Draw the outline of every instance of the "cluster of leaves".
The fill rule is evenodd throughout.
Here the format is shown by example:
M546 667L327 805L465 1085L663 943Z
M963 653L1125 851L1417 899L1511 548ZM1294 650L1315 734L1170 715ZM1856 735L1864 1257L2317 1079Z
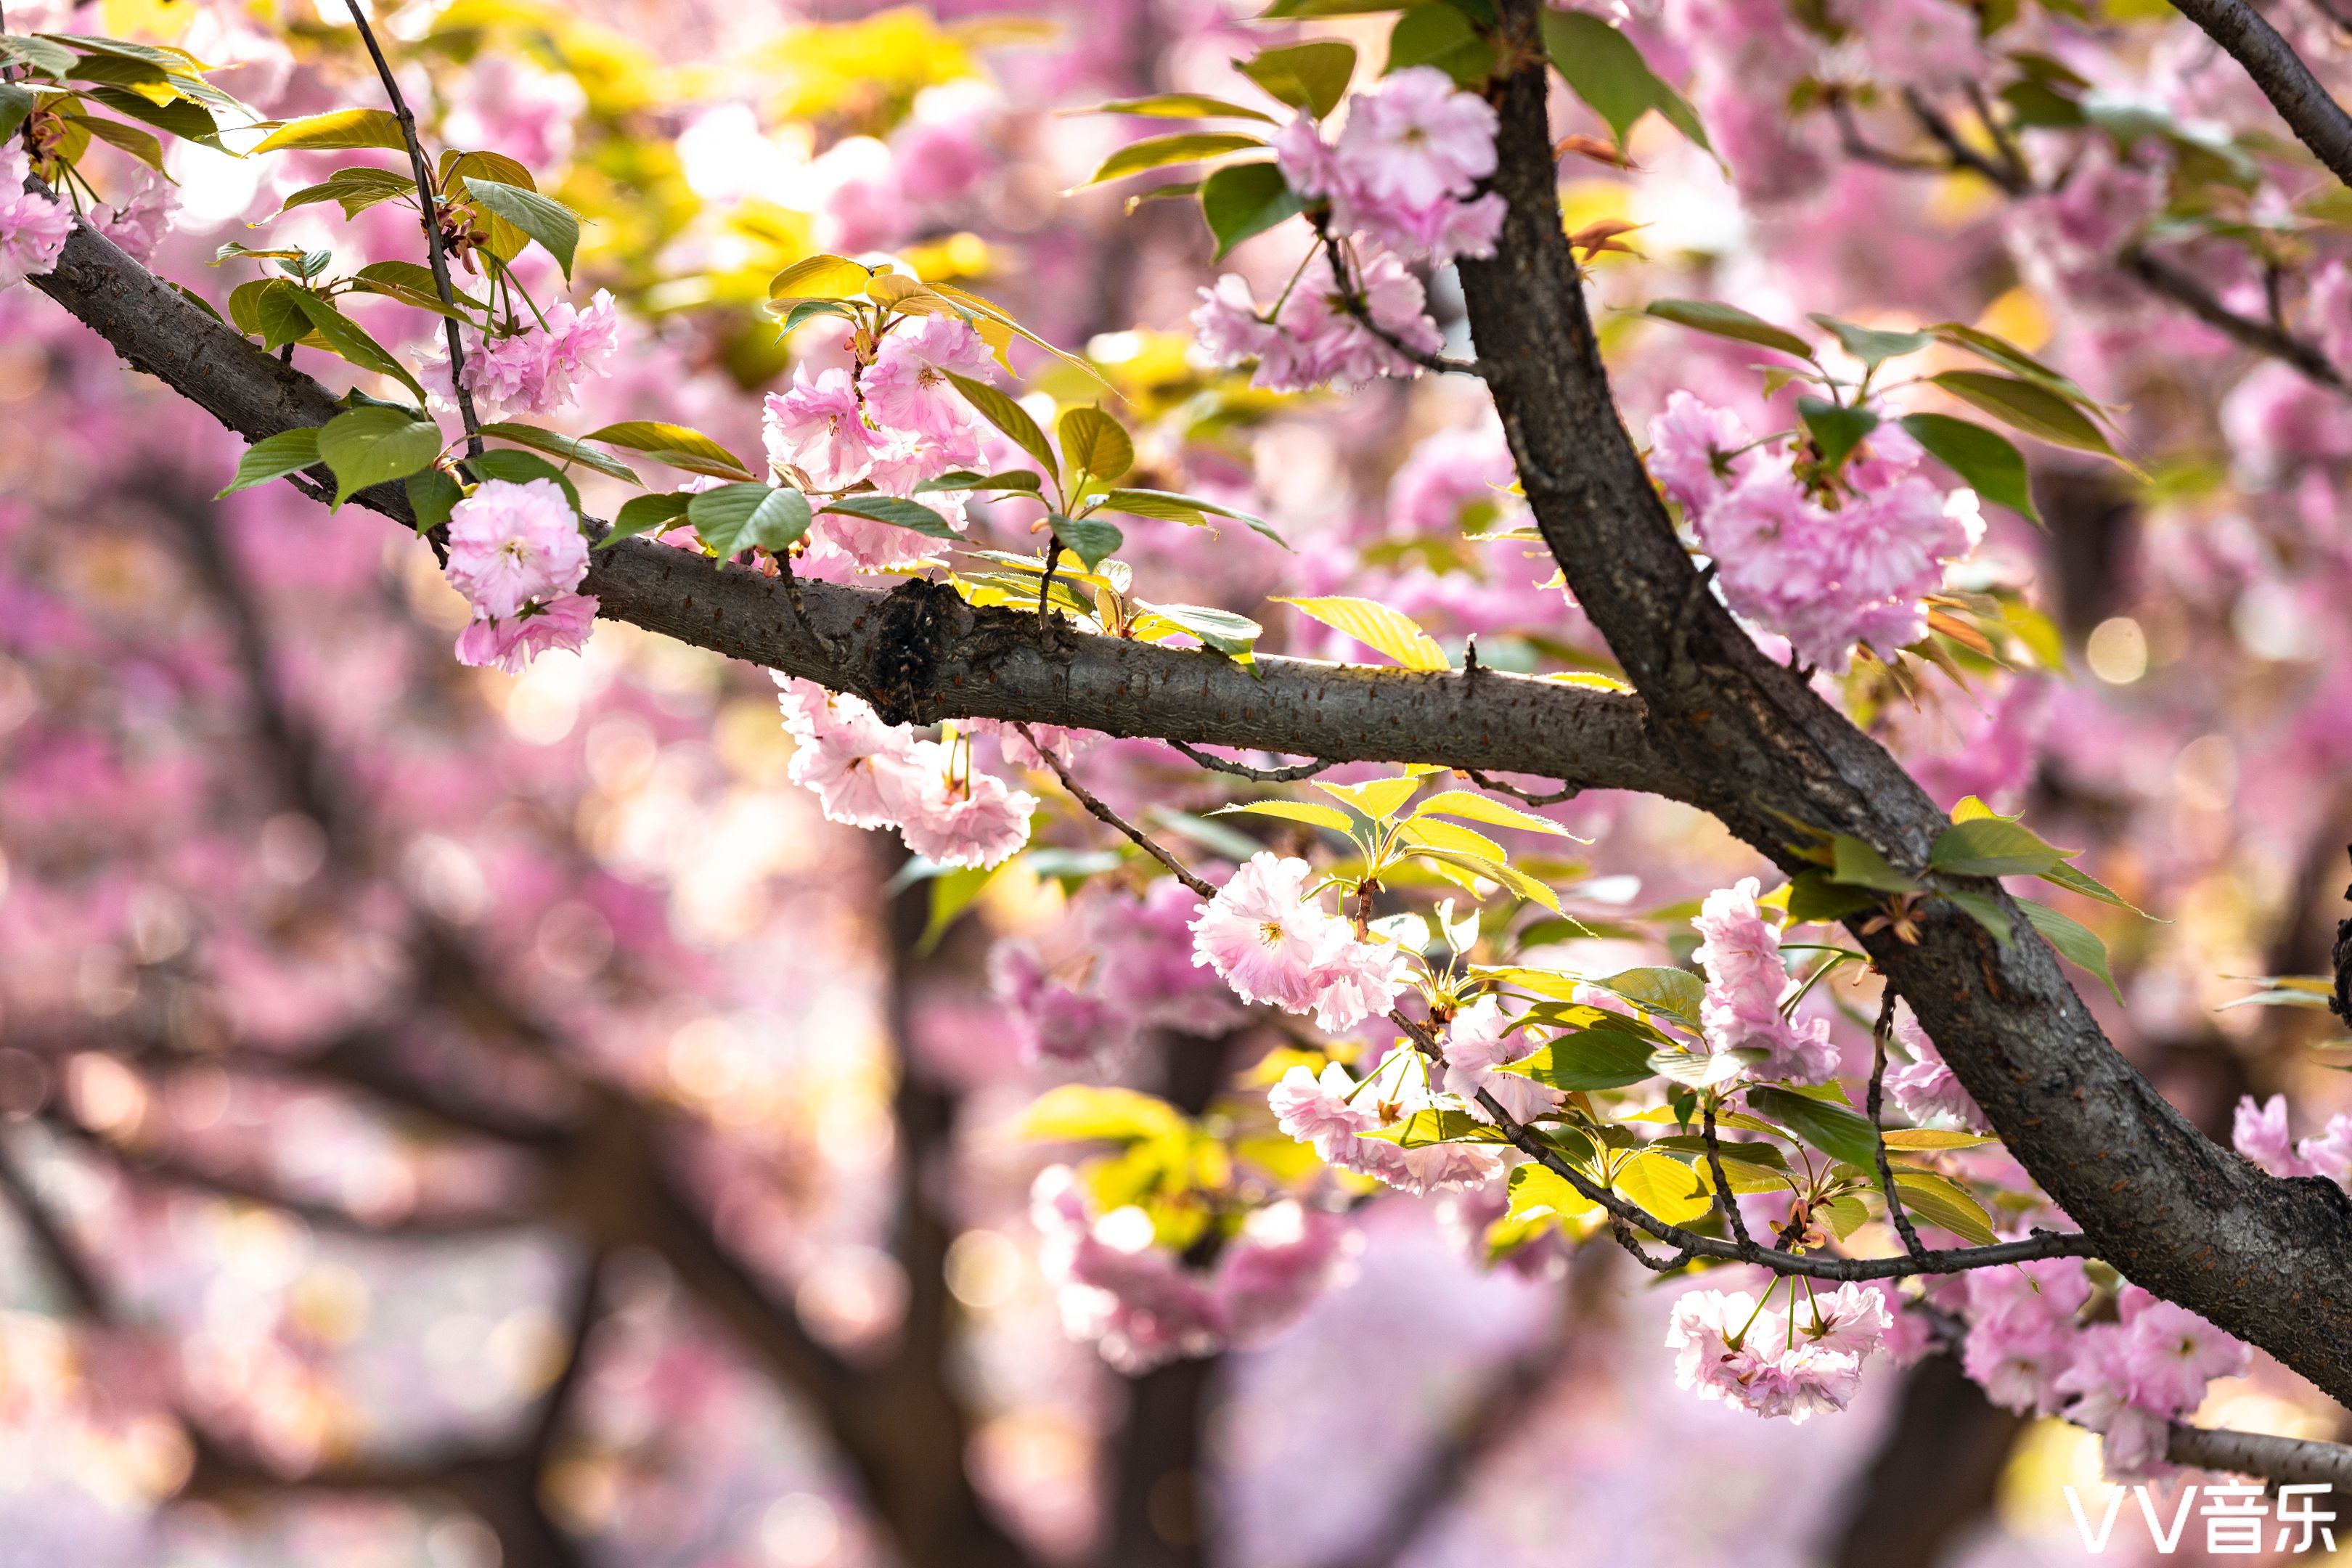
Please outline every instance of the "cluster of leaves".
M1289 188L1276 162L1256 155L1269 146L1264 136L1247 129L1187 132L1148 137L1109 154L1085 184L1101 184L1173 165L1214 162L1218 165L1198 180L1163 184L1135 199L1197 199L1221 258L1235 245L1316 205L1309 198ZM1623 144L1636 121L1654 110L1700 147L1712 149L1697 114L1677 91L1652 70L1633 40L1601 17L1580 11L1546 8L1540 19L1548 58L1572 91L1610 126L1616 144L1594 151L1606 161L1624 162ZM1282 20L1398 11L1382 74L1422 65L1444 69L1466 90L1483 89L1497 67L1491 36L1498 19L1491 0L1278 0L1264 17ZM1339 107L1358 70L1358 50L1343 40L1321 39L1263 49L1234 66L1277 104L1320 121ZM1276 117L1262 110L1202 94L1171 93L1108 101L1083 112L1123 114L1153 119L1273 123Z
M226 129L247 129L270 123L205 78L217 68L180 48L68 34L0 35L0 65L14 67L20 79L0 81L0 142L22 132L35 172L45 179L69 186L77 202L89 192L74 167L94 141L115 147L159 172L164 168L160 139L142 125L223 152L224 115L231 117ZM100 107L120 119L92 112Z

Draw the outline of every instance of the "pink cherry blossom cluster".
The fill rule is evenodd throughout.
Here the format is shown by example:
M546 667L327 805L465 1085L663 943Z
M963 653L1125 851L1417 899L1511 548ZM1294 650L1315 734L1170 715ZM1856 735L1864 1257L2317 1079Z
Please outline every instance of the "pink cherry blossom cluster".
M458 637L456 654L460 662L519 674L542 651L576 649L584 645L592 628L598 600L575 592L588 568L587 544L564 491L551 479L524 481L487 480L453 509L448 528L447 579L473 605L473 617Z
M1462 256L1491 256L1507 208L1498 193L1473 196L1477 185L1496 172L1496 111L1479 95L1459 89L1448 74L1433 66L1415 66L1388 75L1376 86L1349 98L1346 122L1334 141L1327 142L1314 118L1300 113L1275 134L1277 164L1290 188L1304 197L1330 202L1332 232L1362 236L1404 260L1444 264Z
M996 867L1025 846L1037 798L970 765L968 746L917 738L911 727L888 725L860 698L831 695L817 684L777 673L783 727L796 743L787 776L816 794L828 820L860 827L895 826L912 852L939 865L980 868Z
M120 199L93 210L92 222L106 237L132 258L142 262L151 261L160 242L173 226L180 204L177 187L158 171L142 166Z
M1788 1314L1771 1310L1747 1292L1690 1290L1675 1302L1664 1343L1677 1352L1676 1383L1701 1396L1767 1417L1784 1417L1799 1425L1813 1415L1844 1410L1859 1387L1863 1362L1883 1344L1895 1322L1884 1289L1848 1281L1829 1293L1808 1292Z
M2094 1293L2084 1265L2077 1259L2044 1259L2009 1268L1976 1270L1964 1278L1968 1335L1963 1367L1994 1403L2021 1413L2058 1414L2105 1436L2105 1468L2114 1480L2139 1479L2162 1471L2169 1425L2196 1410L2211 1378L2243 1374L2251 1360L2246 1346L2190 1311L2126 1284L2118 1295L2116 1321L2078 1325L2076 1319Z
M1229 368L1255 361L1250 384L1270 392L1305 392L1328 384L1351 391L1381 375L1409 379L1420 373L1412 362L1373 333L1352 313L1326 254L1317 252L1272 308L1261 310L1245 280L1236 274L1222 275L1213 288L1200 289L1202 303L1192 315L1199 352L1213 367ZM1427 313L1424 287L1393 254L1361 247L1356 269L1359 292L1372 321L1398 341L1421 353L1435 353L1444 339Z
M1828 1020L1816 1016L1801 1026L1783 1014L1780 1005L1791 981L1780 952L1780 931L1764 917L1757 902L1759 880L1751 877L1707 895L1692 924L1704 940L1692 955L1708 975L1701 1012L1705 1037L1711 1051L1759 1050L1766 1054L1742 1069L1745 1077L1756 1081L1825 1082L1836 1074L1839 1059L1828 1037Z
M522 414L548 414L570 406L583 378L608 374L605 366L617 346L619 323L616 303L609 291L599 289L585 311L562 300L548 308L543 320L514 334L487 339L475 333L460 379L481 413L499 419ZM446 389L449 380L446 353L425 362L428 385Z
M1524 1124L1560 1105L1564 1095L1528 1077L1498 1070L1531 1054L1537 1046L1531 1038L1515 1037L1513 1025L1496 997L1486 995L1454 1016L1442 1047L1446 1065L1442 1085L1445 1091L1461 1099L1471 1116L1492 1124L1494 1116L1478 1102L1478 1094L1485 1092L1512 1119Z
M31 169L24 149L12 143L0 149L0 289L52 271L75 224L73 211L52 197L23 189Z
M1909 1063L1890 1062L1884 1078L1885 1089L1898 1108L1916 1123L1924 1125L1939 1120L1955 1123L1979 1135L1990 1131L1983 1114L1916 1020L1907 1003L1898 1004L1895 1026L1895 1035L1914 1058Z
M1738 417L1677 390L1651 426L1651 473L1691 521L1729 607L1752 624L1787 637L1806 664L1842 673L1858 642L1886 655L1927 635L1924 596L1940 588L1944 562L1968 555L1983 534L1973 490L1942 491L1919 470L1925 452L1899 426L1882 424L1848 459L1836 486L1811 487L1795 473L1795 448L1755 444Z
M2352 1113L2339 1112L2331 1117L2320 1134L2296 1142L2291 1137L2284 1095L2274 1095L2260 1105L2250 1096L2242 1097L2234 1112L2233 1141L2236 1151L2270 1174L2280 1177L2323 1176L2352 1189Z
M992 992L1019 1034L1024 1060L1093 1061L1115 1055L1147 1029L1167 1029L1198 1037L1214 1037L1237 1026L1245 1016L1219 980L1188 962L1189 924L1200 902L1181 883L1163 878L1139 897L1099 884L1089 885L1074 910L1083 934L1084 973L1072 978L1047 965L1034 942L1008 937L992 950L989 967ZM1007 761L1022 765L1007 744Z
M1406 1070L1384 1065L1360 1085L1337 1062L1327 1063L1318 1075L1304 1065L1291 1067L1269 1091L1268 1101L1280 1129L1297 1142L1311 1144L1324 1163L1335 1168L1373 1176L1411 1195L1483 1188L1502 1172L1502 1163L1492 1148L1460 1142L1404 1144L1393 1139L1369 1136L1387 1126L1382 1109L1393 1109L1399 1120L1436 1105L1424 1079L1412 1071L1409 1053L1398 1052L1390 1058Z
M765 399L765 445L772 461L796 473L814 492L839 492L865 483L886 495L911 499L919 485L948 472L982 463L983 423L948 378L949 373L991 384L998 367L977 331L961 320L936 315L899 326L882 340L870 365L814 371L805 360L796 366L791 388ZM812 527L811 563L838 560L862 571L888 570L919 561L928 550L925 536L895 525L830 513ZM959 529L965 523L962 492L930 492L922 500Z
M1329 914L1306 889L1314 871L1306 861L1261 851L1234 873L1192 922L1194 964L1211 967L1245 1002L1276 1005L1292 1013L1315 1013L1318 1026L1336 1034L1391 1011L1410 973L1407 956L1392 945L1361 940L1350 922Z
M1193 1267L1156 1243L1150 1217L1135 1206L1096 1215L1071 1169L1055 1165L1040 1173L1032 1192L1032 1219L1042 1238L1040 1270L1055 1285L1066 1331L1076 1340L1094 1343L1113 1367L1132 1376L1180 1357L1197 1357L1262 1342L1292 1323L1320 1295L1344 1282L1361 1239L1344 1217L1286 1200L1253 1211L1206 1268Z

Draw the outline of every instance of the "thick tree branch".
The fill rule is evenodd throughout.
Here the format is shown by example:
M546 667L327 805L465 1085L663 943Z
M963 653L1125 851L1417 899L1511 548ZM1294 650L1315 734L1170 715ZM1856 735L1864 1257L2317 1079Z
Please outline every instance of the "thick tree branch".
M2352 117L2333 99L2285 38L2246 0L2173 0L2176 8L2198 25L2240 63L2294 132L2340 181L2352 185Z
M973 610L947 588L914 579L890 594L814 582L803 583L804 626L782 580L639 539L598 551L583 590L600 598L600 614L868 698L898 722L974 715L1349 761L1417 761L1559 777L1589 788L1626 788L1682 796L1680 783L1644 732L1640 702L1499 672L1427 674L1262 657L1255 676L1224 658L1106 637L1040 637L1034 617L1003 609ZM88 228L78 227L54 272L33 281L107 339L133 367L155 374L248 440L324 422L340 410L324 386L264 353ZM406 524L414 521L400 487L389 484L361 493L359 502Z
M1496 185L1509 207L1496 258L1460 266L1471 323L1533 513L1576 595L1652 710L1651 735L1672 753L1697 801L1789 872L1804 868L1792 822L1862 837L1902 868L1920 868L1949 819L1896 763L1793 673L1766 659L1710 592L1679 540L1615 408L1560 216L1546 114L1547 77L1536 35L1537 0L1502 0L1501 58L1528 61L1493 89L1501 121ZM2014 940L2005 946L1948 901L1929 900L1914 945L1884 930L1860 941L1917 1016L2011 1151L2125 1275L2262 1345L2337 1397L2352 1396L2352 1337L2342 1331L2352 1289L2352 1205L2332 1184L2275 1181L2205 1138L2114 1049L2059 969L2055 956L2011 908ZM2007 903L1997 883L1973 887Z

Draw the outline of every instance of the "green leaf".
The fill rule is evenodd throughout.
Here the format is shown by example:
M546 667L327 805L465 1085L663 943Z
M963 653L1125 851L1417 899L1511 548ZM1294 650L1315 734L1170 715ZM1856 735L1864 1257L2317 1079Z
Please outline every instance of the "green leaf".
M2052 444L2090 452L2122 461L2102 432L2073 402L2034 381L1976 371L1947 371L1929 377L1931 383L2009 425Z
M217 499L314 466L320 461L317 427L302 427L270 436L252 445L240 458L233 481L215 495Z
M1517 1220L1543 1217L1574 1220L1598 1211L1601 1205L1579 1193L1565 1178L1543 1164L1527 1163L1512 1170L1507 1185L1507 1218Z
M1352 832L1352 821L1343 813L1331 807L1307 803L1276 800L1227 805L1208 813L1213 817L1232 815L1261 816L1309 825L1346 835Z
M1344 95L1357 64L1357 50L1345 41L1325 39L1264 49L1250 60L1235 62L1237 68L1274 98L1290 107L1303 110L1318 121L1331 112Z
M1154 118L1243 118L1272 123L1275 118L1260 110L1207 95L1190 93L1169 93L1108 101L1083 109L1065 111L1075 114L1123 114Z
M929 537L952 540L961 537L944 517L929 508L908 500L877 494L857 494L827 503L826 513L843 513L902 527Z
M217 123L207 110L194 103L180 99L160 105L139 93L125 89L110 86L98 86L86 90L91 100L115 111L166 132L179 138L221 150Z
M2089 874L2072 865L2063 865L2041 874L2045 879L2092 899L2125 910L2147 919L2157 919L2121 897Z
M0 34L0 58L15 60L32 69L59 79L73 72L79 59L71 49L43 37L6 34Z
M1871 910L1878 901L1867 892L1833 884L1827 870L1811 869L1797 874L1790 883L1788 910L1790 924L1833 921Z
M100 140L124 152L159 172L164 169L163 147L156 137L146 132L111 121L84 115L68 115L68 119ZM0 109L0 120L5 120L5 109ZM0 141L5 141L6 132L0 132Z
M579 218L567 208L532 190L469 174L463 176L464 188L478 205L507 221L543 247L557 260L566 279L570 279L579 237Z
M687 514L696 531L723 562L748 547L760 547L780 555L804 535L813 519L807 498L796 489L753 482L730 484L690 497Z
M1034 493L1042 489L1041 478L1032 470L1010 470L986 475L969 470L953 470L919 483L914 488L916 493L1002 490L1021 490Z
M1431 1108L1418 1110L1396 1122L1361 1135L1408 1147L1418 1147L1443 1142L1504 1142L1505 1135L1497 1129L1462 1110Z
M481 435L505 440L572 462L578 463L603 474L634 483L640 482L636 473L621 461L587 447L573 437L528 424L500 421L480 426Z
M2024 874L2043 875L2065 862L2069 854L2047 844L2036 833L2015 821L1994 816L1957 823L1938 836L1930 852L1928 869L1956 875L1990 877Z
M1498 1070L1515 1073L1563 1091L1595 1091L1624 1087L1657 1076L1651 1060L1654 1045L1641 1037L1611 1029L1592 1028L1565 1033L1520 1061L1502 1066Z
M1990 1216L1970 1193L1936 1173L1899 1168L1893 1171L1894 1183L1906 1210L1916 1217L1952 1232L1975 1246L1992 1246L1997 1239Z
M1808 1144L1836 1159L1866 1170L1875 1169L1876 1142L1868 1120L1853 1110L1775 1086L1759 1085L1747 1090L1748 1105L1759 1115L1784 1126Z
M676 424L638 420L612 424L588 433L581 439L637 451L668 466L709 477L749 480L753 473L728 449L699 431Z
M466 465L480 480L497 479L523 484L537 479L546 479L559 486L574 513L582 511L581 500L573 481L560 468L535 453L507 448L491 448L479 455L466 458Z
M1262 138L1240 132L1186 132L1146 139L1121 149L1108 156L1079 187L1104 183L1166 165L1201 161L1228 153L1266 145Z
M388 110L352 108L303 118L279 127L251 150L256 153L289 150L315 150L379 148L405 151L406 143L399 120Z
M930 880L926 923L913 948L919 958L933 953L959 918L969 910L1001 868L947 868Z
M1549 819L1486 796L1462 790L1446 790L1428 796L1415 805L1412 816L1435 815L1455 816L1496 826L1517 828L1559 837L1570 837L1568 830Z
M1054 534L1071 553L1076 556L1090 573L1123 543L1123 534L1116 526L1094 518L1073 519L1054 512L1049 517Z
M1415 623L1402 613L1374 600L1340 595L1297 598L1275 596L1273 602L1289 604L1307 616L1385 655L1410 669L1444 672L1451 665L1442 648Z
M1203 516L1216 516L1238 521L1286 550L1290 548L1278 532L1262 519L1191 495L1150 489L1114 489L1098 497L1098 508L1160 520L1179 521L1191 526L1201 526Z
M1118 421L1097 407L1075 406L1062 413L1057 426L1065 462L1073 473L1082 470L1097 479L1115 481L1133 466L1134 451L1129 436Z
M1927 331L1902 331L1870 329L1824 314L1813 313L1808 319L1833 334L1849 353L1873 369L1890 359L1906 356L1931 346L1937 339Z
M1932 456L1941 461L1986 500L2011 508L2039 525L2043 523L2032 499L2026 463L2015 445L1996 432L1969 421L1940 414L1924 413L1904 416L1898 422Z
M337 490L332 505L338 508L354 493L376 484L405 477L431 465L443 448L444 439L439 427L405 411L375 405L364 405L339 415L314 432L317 460L324 461L336 476Z
M1967 889L1942 889L1941 895L1974 919L2003 947L2010 946L2014 937L2011 923L2000 900L1992 896Z
M1645 1007L1663 1013L1694 1031L1701 1029L1700 1008L1706 988L1700 977L1687 970L1666 966L1645 966L1628 970L1609 977L1590 982Z
M1391 33L1384 75L1423 64L1445 70L1463 88L1473 89L1483 83L1495 68L1493 48L1461 11L1449 4L1423 4L1405 10Z
M24 87L12 83L0 83L0 144L11 140L39 101L37 95Z
M1118 1087L1068 1084L1048 1090L1026 1109L1014 1125L1013 1136L1022 1140L1066 1142L1084 1141L1140 1142L1181 1131L1188 1123L1181 1112L1163 1100L1135 1090Z
M1901 893L1917 890L1917 882L1894 869L1875 847L1852 836L1835 835L1832 839L1834 864L1828 876L1831 882L1891 893Z
M416 263L398 260L373 262L359 268L353 275L354 281L365 285L373 285L404 298L421 296L437 309L440 303L436 282L429 268ZM477 310L488 309L485 302L453 286L452 296L457 303Z
M1383 821L1396 813L1414 794L1421 783L1418 777L1408 775L1370 780L1349 784L1337 784L1318 781L1313 787L1337 799L1375 822Z
M1007 394L986 384L944 369L940 371L982 417L1038 461L1046 475L1059 475L1060 469L1052 447L1041 428L1020 404Z
M1651 301L1643 310L1647 315L1707 333L1776 350L1801 359L1811 359L1811 347L1798 335L1731 305L1717 302L1671 299Z
M1678 91L1656 76L1632 40L1600 16L1583 12L1545 8L1540 14L1545 47L1552 63L1577 95L1609 124L1621 148L1631 128L1645 110L1655 110L1696 145L1712 153L1711 144L1696 112Z
M328 201L338 203L348 219L384 201L413 195L416 187L410 174L369 167L352 167L336 171L324 181L304 187L286 197L276 216L301 205Z
M1866 409L1838 405L1816 397L1801 396L1798 401L1799 413L1811 437L1824 464L1832 470L1843 465L1846 458L1880 423L1879 416Z
M1203 216L1218 245L1213 259L1222 260L1236 243L1267 230L1304 210L1307 203L1289 188L1277 165L1268 161L1229 164L1214 171L1200 185Z
M771 300L832 302L864 298L866 289L875 274L872 268L845 257L825 253L808 257L783 268L771 279L769 293Z
M2063 397L2085 406L2095 406L2095 401L2081 386L2001 337L1962 323L1951 321L1939 323L1927 329L1942 342L1964 348L2026 379L2039 383Z
M611 530L595 548L606 548L625 538L663 530L688 513L691 497L680 491L646 493L631 498L619 509Z
M404 483L418 534L426 533L447 523L457 504L463 499L463 491L457 479L442 468L436 467L410 476Z
M1672 1225L1685 1225L1705 1215L1713 1206L1713 1196L1690 1166L1661 1152L1644 1149L1618 1170L1613 1185L1615 1190L1656 1217Z
M289 284L275 297L298 310L330 349L347 361L362 368L392 377L414 394L420 406L426 401L423 387L401 362L322 296ZM268 319L271 297L264 297L263 307L265 321Z
M2061 955L2098 978L2120 1005L2123 998L2110 971L2106 950L2103 940L2095 932L2057 910L2031 900L2016 900L2030 923Z
M1146 623L1157 620L1198 639L1203 646L1246 666L1254 664L1254 645L1264 630L1256 621L1233 612L1217 607L1133 601L1139 613L1134 629L1138 635L1154 641L1168 634Z

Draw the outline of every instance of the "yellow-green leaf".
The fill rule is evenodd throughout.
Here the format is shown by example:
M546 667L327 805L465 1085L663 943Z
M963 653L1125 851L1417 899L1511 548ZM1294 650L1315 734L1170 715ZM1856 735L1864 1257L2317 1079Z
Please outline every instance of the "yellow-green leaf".
M1238 132L1189 132L1145 139L1115 152L1081 184L1087 185L1108 182L1158 167L1205 159L1241 150L1266 145L1260 137Z
M1334 595L1313 597L1275 597L1274 602L1288 604L1318 621L1415 670L1440 671L1451 668L1448 659L1437 643L1412 619L1391 607L1370 599Z

